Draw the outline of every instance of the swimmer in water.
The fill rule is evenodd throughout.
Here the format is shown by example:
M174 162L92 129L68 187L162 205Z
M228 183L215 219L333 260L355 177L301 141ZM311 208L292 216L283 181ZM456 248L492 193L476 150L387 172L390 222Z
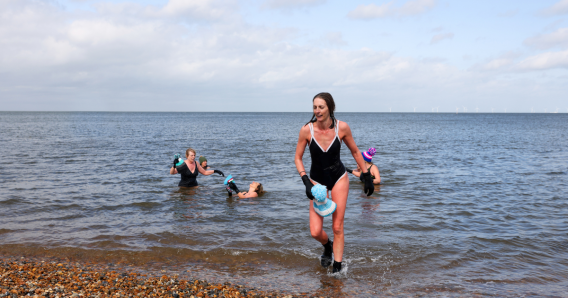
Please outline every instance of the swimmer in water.
M238 193L238 197L242 199L247 198L254 198L264 193L263 187L261 183L256 182L252 182L249 186L249 191L247 192L240 192Z
M199 156L199 164L200 164L202 168L206 170L210 168L211 167L207 166L207 159L203 156Z
M381 179L378 167L372 162L373 157L376 153L376 149L374 148L369 148L369 150L365 152L362 153L362 156L365 162L365 168L367 168L367 171L371 173L371 177L373 184L378 185L381 183ZM356 170L352 170L348 168L346 168L347 171L357 177L361 177L361 169L358 165Z
M349 181L346 170L340 159L341 141L345 142L357 164L364 170L361 174L365 182L364 190L367 195L372 194L374 190L369 171L364 166L364 160L353 138L349 125L345 122L336 120L334 116L335 104L332 96L328 93L319 93L313 99L313 115L311 120L301 128L295 155L295 164L298 171L306 188L306 194L309 199L314 199L310 189L316 184L323 184L331 193L331 198L337 205L336 210L332 215L332 226L334 237L333 242L329 239L327 234L323 229L323 217L318 214L310 201L310 231L312 236L324 246L324 251L321 257L321 265L326 268L332 264L332 253L333 255L333 273L340 272L342 268L342 261L344 246L344 218L349 189ZM308 146L312 162L310 172L310 177L307 176L302 159L306 146Z
M222 175L224 178L224 174L219 170L206 170L202 168L199 164L195 162L196 153L194 149L190 148L186 150L186 159L183 164L176 167L178 160L174 160L174 165L170 169L170 175L181 174L181 179L178 186L183 187L197 187L198 185L196 178L198 175L200 173L206 176L216 173Z

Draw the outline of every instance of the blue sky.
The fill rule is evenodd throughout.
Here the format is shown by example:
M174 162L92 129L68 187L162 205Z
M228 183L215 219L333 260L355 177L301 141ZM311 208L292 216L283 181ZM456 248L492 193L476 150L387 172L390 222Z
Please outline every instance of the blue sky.
M256 0L181 0L109 1L87 0L3 0L0 4L0 110L78 111L310 111L312 96L325 90L334 94L339 112L431 112L434 107L441 112L546 112L568 113L568 1L449 1L427 0L395 1Z

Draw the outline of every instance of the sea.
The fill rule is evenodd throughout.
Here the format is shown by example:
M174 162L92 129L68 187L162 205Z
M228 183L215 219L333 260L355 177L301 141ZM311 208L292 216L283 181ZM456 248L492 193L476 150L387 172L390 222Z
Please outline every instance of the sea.
M363 184L351 174L344 226L345 242L344 271L336 275L319 264L322 245L311 237L309 229L309 202L293 161L300 128L310 120L311 113L13 112L0 112L0 255L65 259L85 263L99 262L156 274L166 273L289 293L339 297L416 296L449 297L479 296L500 297L568 297L568 114L458 113L336 113L336 118L349 124L358 149L377 148L373 161L379 168L382 182L370 197L363 193ZM266 193L257 198L240 199L228 196L222 175L198 176L199 188L187 189L177 187L180 176L168 174L175 154L184 154L189 147L208 159L209 166L231 176L242 191L253 181L262 183ZM348 168L357 167L349 149L342 143L341 159ZM311 166L310 154L306 149L303 160L307 170ZM331 236L331 218L324 218L324 227Z

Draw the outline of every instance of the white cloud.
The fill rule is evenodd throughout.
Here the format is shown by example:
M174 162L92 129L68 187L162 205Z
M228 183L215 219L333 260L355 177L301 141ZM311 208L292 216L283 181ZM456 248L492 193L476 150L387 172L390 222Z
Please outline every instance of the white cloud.
M541 70L559 68L568 68L568 50L563 51L555 52L549 52L543 53L529 57L525 59L518 64L518 68L522 70Z
M446 33L442 34L438 34L433 36L430 42L431 45L439 42L446 39L453 39L454 35L453 33Z
M400 7L395 7L393 1L383 4L378 6L374 4L364 5L360 5L348 13L347 17L354 19L371 19L389 17L401 17L421 14L437 5L435 0L413 0L407 2Z
M568 0L562 0L547 8L541 11L541 14L545 16L552 16L557 15L568 14Z
M385 17L393 15L393 11L391 8L392 2L391 2L378 6L374 4L365 5L361 5L357 6L354 10L348 13L348 17L354 19L372 19Z
M509 89L524 95L529 85L500 81L495 73L512 69L508 61L489 61L484 69L459 70L444 59L421 59L365 48L347 50L342 32L329 32L323 35L319 43L295 44L300 29L274 27L248 24L227 1L207 1L203 7L172 1L162 7L144 6L130 3L99 5L95 11L69 11L48 2L29 0L0 1L0 105L1 109L68 110L135 110L240 111L244 110L287 111L302 110L306 94L310 96L324 90L332 92L336 98L348 98L351 104L342 106L340 110L360 111L361 106L369 107L368 111L378 110L385 101L404 103L420 99L455 101L489 96L495 92L506 93ZM530 59L525 62L526 70L536 66ZM228 3L218 15L216 8ZM188 22L187 18L207 21Z
M568 28L561 28L556 31L552 33L546 34L537 35L537 36L526 39L524 42L525 45L538 49L548 49L559 46L562 47L568 47Z
M262 8L273 9L280 9L287 10L300 8L308 6L313 6L323 4L327 1L325 0L267 0L262 4Z

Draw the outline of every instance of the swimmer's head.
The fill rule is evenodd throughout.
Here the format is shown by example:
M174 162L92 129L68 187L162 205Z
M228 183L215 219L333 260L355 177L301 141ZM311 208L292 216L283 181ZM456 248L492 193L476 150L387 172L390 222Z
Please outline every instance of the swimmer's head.
M368 149L370 150L364 151L366 152L360 153L363 155L363 159L367 162L371 162L373 161L373 157L377 151L375 148L372 147Z
M326 92L322 92L313 97L313 114L312 119L307 123L314 122L321 120L326 120L328 116L332 119L331 124L329 128L334 128L335 124L335 116L334 118L335 105L334 100L331 94Z
M204 156L200 156L199 158L199 162L202 167L205 168L207 165L207 160Z
M259 195L263 194L264 192L262 184L257 182L253 182L249 185L252 187L254 187L254 191Z
M187 148L185 155L186 153L186 157L189 161L193 161L194 160L196 155L196 151L194 149L190 148L188 150Z

